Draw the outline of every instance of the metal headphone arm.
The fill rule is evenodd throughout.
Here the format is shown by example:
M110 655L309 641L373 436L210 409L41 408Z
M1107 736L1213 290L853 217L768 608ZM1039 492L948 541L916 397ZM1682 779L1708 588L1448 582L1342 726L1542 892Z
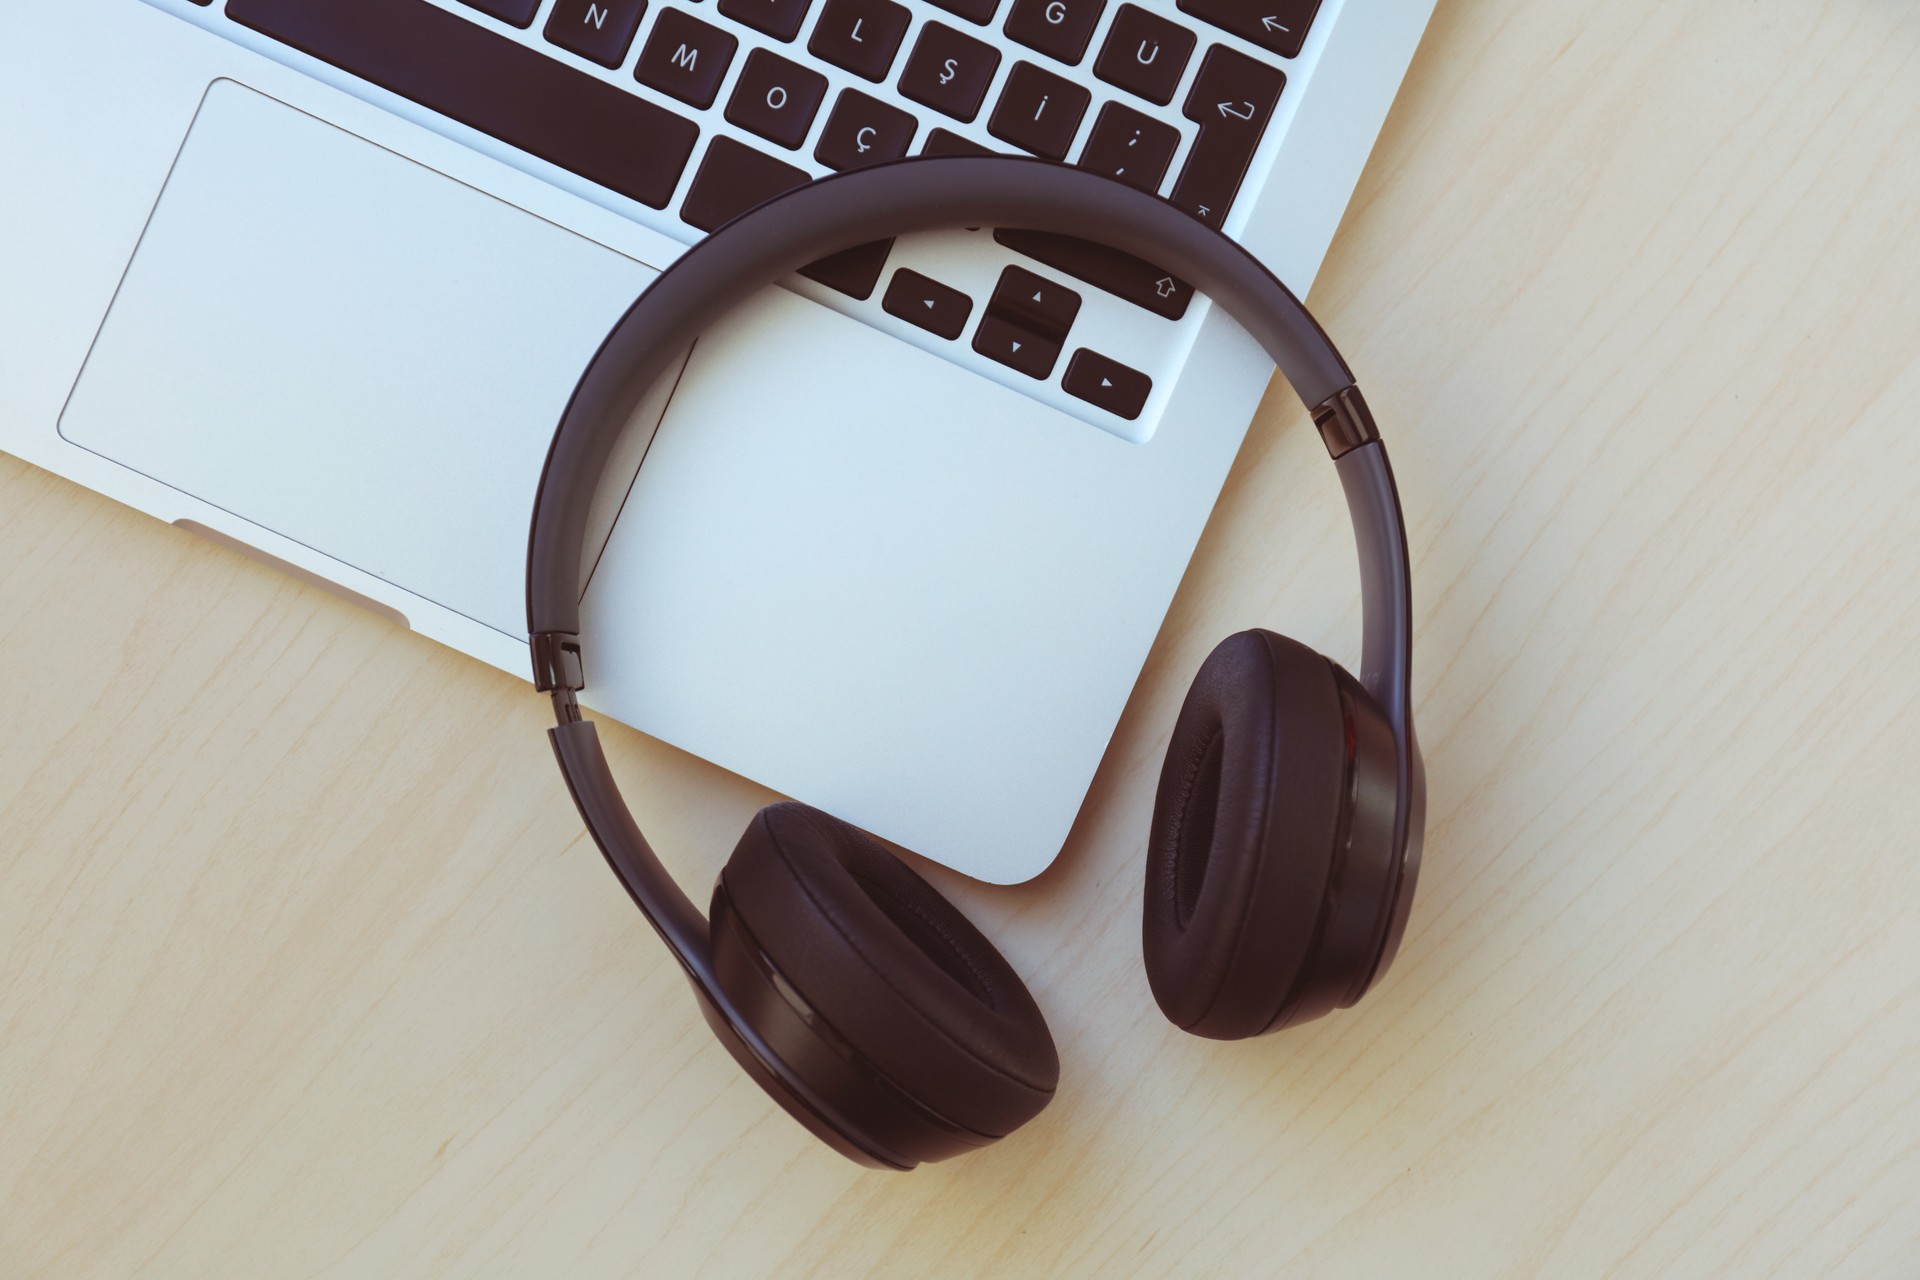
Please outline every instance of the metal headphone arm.
M685 334L702 332L731 308L810 261L871 241L953 226L1012 226L1087 238L1154 262L1212 298L1260 343L1311 413L1339 473L1354 528L1362 584L1363 638L1360 682L1383 710L1395 738L1395 887L1375 928L1375 959L1353 1000L1391 960L1406 920L1424 825L1425 779L1411 718L1411 573L1403 517L1385 448L1350 370L1306 308L1246 249L1157 197L1091 173L1035 158L954 156L888 162L828 177L786 192L719 228L660 274L609 333L576 386L549 449L532 516L527 573L528 626L536 689L551 693L558 723L549 736L581 816L614 871L686 971L716 1032L761 1084L798 1093L830 1117L835 1109L779 1067L779 1058L733 1010L715 980L708 922L655 856L619 793L592 725L581 719L575 695L586 683L580 640L580 593L589 504L618 436L638 403L684 347ZM814 1131L853 1158L889 1164L884 1153L848 1150L846 1138Z

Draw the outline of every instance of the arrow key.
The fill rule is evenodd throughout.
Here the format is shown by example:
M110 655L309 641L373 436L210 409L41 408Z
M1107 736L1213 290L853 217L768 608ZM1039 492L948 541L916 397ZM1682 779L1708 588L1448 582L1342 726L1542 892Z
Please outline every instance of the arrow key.
M1153 385L1149 376L1086 348L1074 351L1063 378L1063 386L1068 393L1128 420L1138 419Z
M1036 379L1049 377L1062 348L1059 342L1022 327L1019 323L989 309L982 317L973 337L973 348L981 354Z
M882 300L883 309L895 316L946 339L959 339L971 312L971 300L962 292L910 269L902 268L895 271Z
M1002 317L1059 346L1063 342L1081 306L1081 296L1076 291L1018 266L1008 265L1001 273L988 306L988 312Z

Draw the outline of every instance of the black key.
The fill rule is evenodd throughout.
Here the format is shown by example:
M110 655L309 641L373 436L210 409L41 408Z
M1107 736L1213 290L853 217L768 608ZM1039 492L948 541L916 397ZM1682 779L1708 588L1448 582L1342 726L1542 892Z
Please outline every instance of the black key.
M1196 42L1192 32L1134 5L1125 5L1117 12L1093 69L1098 77L1160 105L1170 103Z
M988 306L988 312L1006 318L1038 336L1059 342L1064 340L1081 306L1081 296L1071 289L1017 266L1006 266L1000 276Z
M1101 108L1077 163L1081 167L1119 180L1145 191L1156 192L1180 140L1176 128L1112 101Z
M956 15L982 25L991 21L998 7L999 0L931 0L932 3Z
M669 202L699 134L693 122L423 0L228 0L227 15L248 27L632 199L659 209Z
M815 56L876 83L884 80L910 21L908 10L890 0L828 0L810 38L808 49Z
M997 242L1166 318L1177 319L1184 315L1193 295L1192 287L1146 261L1112 248L1070 236L1029 230L1001 229L994 232Z
M636 80L700 109L711 106L736 50L737 37L676 9L666 9L659 15L637 61L635 70Z
M861 300L870 296L883 270L893 243L892 238L854 247L801 268L799 274Z
M731 122L790 149L799 147L805 138L827 87L824 76L763 49L753 51L747 58L724 115Z
M937 127L932 129L923 145L921 154L931 156L954 155L991 155L995 153L989 148L961 135Z
M558 0L545 28L545 38L563 48L611 68L617 68L624 59L646 8L646 0Z
M1004 268L973 338L975 351L1037 379L1049 376L1081 303L1080 295L1064 286L1016 266Z
M1061 350L1060 342L1041 338L990 311L982 317L972 342L974 351L1036 379L1044 379L1049 376Z
M1016 0L1004 27L1005 34L1011 39L1069 64L1077 63L1083 55L1104 8L1105 0Z
M723 135L714 138L681 205L681 219L702 230L710 231L739 214L809 179L800 168L786 164Z
M808 7L808 0L719 0L718 6L720 14L782 41L792 41L800 28Z
M540 0L461 0L468 6L520 28L529 27L539 7Z
M1213 227L1221 226L1286 81L1278 70L1218 44L1209 49L1184 104L1183 113L1201 126L1170 198L1173 203Z
M1291 58L1297 56L1320 4L1320 0L1177 0L1180 9L1281 56Z
M1147 375L1088 349L1082 347L1074 353L1063 376L1063 387L1068 393L1128 420L1136 419L1144 407L1153 383Z
M990 133L1036 154L1056 161L1064 158L1091 97L1088 90L1023 61L1015 65L1000 95L988 125Z
M833 169L840 170L904 156L917 128L916 121L909 114L854 89L846 89L838 96L814 152L815 159Z
M958 339L971 313L972 302L964 293L909 269L901 268L895 272L883 297L882 306L887 312L946 339Z
M998 67L1000 53L987 44L937 22L928 22L922 29L897 85L902 95L962 121L971 122L978 113L986 91Z

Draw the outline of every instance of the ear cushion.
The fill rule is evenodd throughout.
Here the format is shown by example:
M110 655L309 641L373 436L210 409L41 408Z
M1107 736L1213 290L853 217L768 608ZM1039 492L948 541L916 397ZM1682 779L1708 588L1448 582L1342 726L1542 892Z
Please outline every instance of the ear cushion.
M1345 767L1345 724L1331 662L1303 645L1271 632L1252 630L1228 638L1213 651L1196 676L1173 731L1156 798L1149 843L1143 928L1144 965L1157 1002L1170 1021L1195 1034L1228 1040L1259 1034L1272 1025L1310 957L1333 862Z
M888 1078L950 1121L984 1135L1002 1137L1045 1108L1058 1083L1058 1059L1052 1037L1030 992L998 950L932 886L862 831L810 807L789 802L763 809L750 824L721 875L734 909L777 969L809 1005Z

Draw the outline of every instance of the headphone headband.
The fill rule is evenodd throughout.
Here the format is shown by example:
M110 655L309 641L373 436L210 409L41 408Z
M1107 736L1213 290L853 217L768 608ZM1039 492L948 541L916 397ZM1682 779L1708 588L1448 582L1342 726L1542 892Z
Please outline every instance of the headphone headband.
M708 924L653 854L619 794L591 724L581 720L574 693L585 686L579 634L581 584L589 504L620 433L641 400L693 336L759 289L820 258L865 243L914 232L960 226L1020 227L1090 239L1153 262L1215 300L1266 350L1311 413L1339 472L1354 527L1362 580L1363 648L1359 681L1379 706L1394 737L1393 882L1408 885L1417 868L1425 783L1410 718L1411 603L1408 549L1393 475L1370 414L1341 356L1307 310L1273 274L1236 243L1157 197L1086 171L1030 158L955 156L881 163L818 180L777 196L716 230L662 272L612 329L583 374L555 432L539 487L530 528L527 574L528 624L536 688L552 694L559 725L549 733L581 816L612 867L693 980L711 1024L763 1086L797 1095L816 1116L844 1113L848 1100L824 1097L792 1073L719 987ZM1390 963L1412 894L1395 892L1374 928L1378 948L1365 982ZM855 1158L863 1158L817 1126L815 1132Z

